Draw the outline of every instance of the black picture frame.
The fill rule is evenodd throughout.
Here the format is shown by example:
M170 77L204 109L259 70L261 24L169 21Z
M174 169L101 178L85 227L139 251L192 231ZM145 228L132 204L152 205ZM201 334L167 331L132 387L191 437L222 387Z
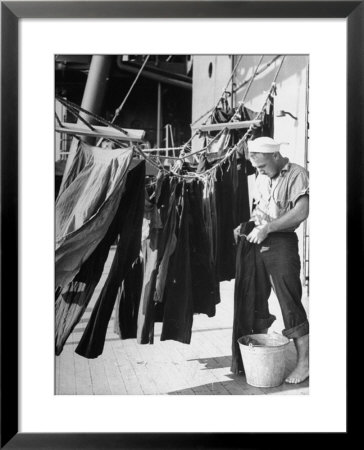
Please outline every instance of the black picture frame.
M363 273L363 259L350 258L358 248L362 253L363 245L363 209L364 189L361 175L363 171L364 125L363 105L364 93L364 1L174 1L95 1L91 2L77 1L42 1L12 2L3 1L1 5L1 232L1 422L1 448L18 449L46 449L147 448L258 448L263 439L269 441L271 437L267 434L243 433L68 433L19 433L18 428L18 301L18 187L18 85L18 21L23 18L224 18L347 18L347 180L347 244L348 248L347 271L348 300L351 293L359 292L359 282ZM288 435L280 437L280 446L291 445L290 439ZM300 444L305 442L308 433L301 439ZM340 433L347 437L350 433Z

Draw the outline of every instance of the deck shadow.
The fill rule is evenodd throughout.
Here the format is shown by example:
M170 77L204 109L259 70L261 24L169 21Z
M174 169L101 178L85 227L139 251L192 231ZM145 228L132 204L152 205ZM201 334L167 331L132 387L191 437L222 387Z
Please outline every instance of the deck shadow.
M205 358L188 359L187 362L193 362L198 361L201 365L205 365L204 366L201 370L209 370L213 369L230 367L231 363L231 355L226 355L228 356L224 356Z
M168 392L168 395L272 395L270 394L279 395L309 395L309 380L306 381L297 385L283 383L279 386L270 388L262 388L249 385L246 381L246 377L241 374L238 375L230 374L226 376L229 380L212 383L208 383L184 389Z

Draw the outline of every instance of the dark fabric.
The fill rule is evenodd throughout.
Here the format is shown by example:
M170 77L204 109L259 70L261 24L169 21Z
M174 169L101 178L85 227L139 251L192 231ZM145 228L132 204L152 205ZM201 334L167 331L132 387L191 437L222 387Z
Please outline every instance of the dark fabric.
M236 255L236 268L234 294L234 308L233 319L232 342L232 358L231 371L236 374L243 370L243 365L239 347L237 340L241 337L252 332L254 321L255 299L256 286L255 275L255 257L254 244L249 243L244 237L239 240ZM249 234L254 227L254 222L247 222L241 226L241 234Z
M104 266L109 253L110 248L117 238L122 212L122 202L119 202L116 212L113 216L113 219L105 235L91 254L83 263L78 273L74 278L63 290L59 289L56 296L55 307L55 349L56 355L61 354L65 343L75 327L80 320L90 301L97 285L102 275ZM76 178L77 174L75 171L74 175Z
M233 180L233 174L229 171L230 167L230 158L220 165L216 170L216 178L214 182L207 187L207 191L204 197L204 201L205 219L213 247L213 261L215 265L216 273L219 281L231 280L235 275L235 258L234 237L233 233L234 227L234 202L233 197L234 193ZM202 172L208 169L212 166L208 161L205 155L201 155L200 162L198 168L198 172ZM211 219L209 217L210 213Z
M62 176L58 175L56 175L55 178L55 200L57 197L58 196L62 181Z
M232 210L233 214L233 227L234 229L240 224L249 220L250 214L249 196L247 174L247 162L244 155L240 157L235 153L231 158L231 165L230 169L231 173L233 189L233 206Z
M189 199L189 235L190 257L191 276L193 299L193 313L205 313L210 317L214 316L216 312L216 304L220 302L219 285L214 269L209 256L210 251L207 233L203 217L202 192L203 186L197 181L191 181L186 188L186 194Z
M101 277L110 247L116 237L115 226L115 217L113 222L104 238L99 244L96 249L81 267L80 271L68 286L56 296L55 309L55 341L56 355L61 354L65 343L82 316L87 307L97 285Z
M114 332L118 334L121 339L137 338L137 328L138 314L143 277L143 266L142 259L139 257L128 271L122 284L117 296L117 305L115 309L115 313Z
M240 155L234 154L224 162L221 166L216 169L216 180L211 184L207 186L203 201L204 205L204 219L208 231L210 244L212 248L213 262L216 267L216 271L219 281L232 280L235 276L235 249L233 231L239 224L249 219L250 213L249 198L247 176L247 162L244 155ZM202 155L198 167L198 172L203 172L208 169L213 165L207 160L206 156Z
M87 358L95 358L101 354L103 349L108 325L115 303L118 292L125 277L128 270L138 257L140 251L141 233L144 209L145 192L144 188L145 176L145 163L144 161L129 172L126 182L125 191L121 201L121 207L118 233L119 237L113 262L107 279L94 308L86 328L80 341L76 349L76 353Z
M142 242L143 266L143 281L138 317L137 341L141 344L153 343L154 339L154 303L153 299L155 288L158 258L158 245L161 232L160 228L152 228L151 227L149 237Z
M166 177L157 184L155 194L156 203L153 205L158 214L160 227L154 226L151 221L149 235L142 245L144 264L144 280L139 311L137 341L141 344L152 344L154 341L154 323L163 320L164 306L160 307L157 305L163 301L163 295L165 288L170 257L175 250L176 242L175 232L176 222L176 201L175 197L176 181Z
M300 276L300 263L298 251L298 242L296 233L272 233L260 244L250 244L243 235L238 245L236 264L236 276L234 296L234 310L232 344L232 360L231 371L237 373L244 370L239 347L237 341L239 337L252 333L258 333L270 327L276 318L269 313L268 300L270 296L272 286L279 301L286 329L282 333L290 338L296 338L309 333L309 327L306 314L301 301L302 290ZM243 223L240 230L241 234L248 235L254 227L254 222Z
M143 264L143 278L138 316L137 333L137 341L142 344L153 343L154 339L154 304L153 299L156 280L158 259L159 255L159 243L163 226L161 218L156 201L156 195L160 196L161 191L158 187L163 185L163 179L158 177L157 185L155 191L146 196L145 200L142 239L141 247Z
M219 283L217 278L215 269L210 258L210 245L206 228L203 216L203 206L202 202L203 188L202 184L195 180L187 184L187 194L189 198L190 209L189 214L189 234L190 258L192 285L193 301L193 313L205 313L210 317L214 316L216 312L216 304L220 302L220 298Z
M177 183L176 179L170 179L166 176L166 180L163 184L162 189L157 202L160 211L160 215L163 225L163 230L160 234L158 244L159 251L158 256L154 289L154 301L162 304L167 277L170 259L175 250L177 241L176 235L177 217L177 200L176 195Z
M171 201L171 187L169 179L160 172L154 185L148 187L145 194L144 213L142 233L141 251L142 255L134 270L130 271L123 282L121 294L122 303L118 297L114 329L122 339L131 338L137 338L137 342L141 344L152 344L154 340L154 322L164 318L159 314L155 315L156 307L154 301L159 264L167 245L169 226L162 230L163 222L167 222L169 205ZM164 285L159 279L159 292L163 293ZM135 304L135 308L128 307ZM131 332L124 332L129 328ZM132 317L128 317L132 311ZM130 328L129 322L133 323ZM168 265L168 255L166 270Z
M274 98L271 94L268 99L266 107L261 117L262 124L253 126L252 138L255 139L262 136L273 137L274 135ZM248 108L243 105L241 105L238 112L240 121L246 121L255 120L258 114L257 112L252 110ZM241 138L247 130L245 129L239 131Z
M259 137L264 136L274 138L274 97L270 95L267 102L266 108L261 117L261 125L253 125L251 133L249 139L253 140ZM251 164L249 160L249 155L247 143L248 141L247 139L243 144L243 146L238 150L238 154L245 155L246 159L246 169L247 175L255 174L255 170ZM243 105L241 105L239 111L239 120L243 121L247 121L256 119L258 113L247 108ZM246 130L240 130L236 132L238 139L242 138Z
M161 337L161 341L172 339L184 343L190 343L192 329L193 315L193 299L191 277L189 235L189 210L190 208L188 195L185 195L186 181L177 187L183 190L179 196L178 205L178 213L177 242L175 251L170 260L168 272L166 288L164 294L164 313Z
M229 172L230 162L226 160L217 171L215 186L216 205L217 237L216 260L218 279L220 282L233 279L235 276L235 255L234 236L233 232L234 228L233 207L233 186L231 172Z
M302 286L300 278L300 260L298 248L298 240L297 235L293 232L284 232L280 233L272 233L260 244L255 246L256 262L256 272L261 288L260 308L263 312L268 310L268 300L272 286L278 299L282 313L285 329L282 333L292 338L296 338L308 334L308 325L307 316L301 301L302 295Z

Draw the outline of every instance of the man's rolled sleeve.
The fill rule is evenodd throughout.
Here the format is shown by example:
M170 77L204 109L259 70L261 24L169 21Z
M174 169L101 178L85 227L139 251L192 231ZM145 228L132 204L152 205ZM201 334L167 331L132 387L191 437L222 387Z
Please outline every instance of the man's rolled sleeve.
M305 195L309 195L309 180L308 176L305 172L301 171L295 177L290 186L290 201L292 205L293 208L299 198Z

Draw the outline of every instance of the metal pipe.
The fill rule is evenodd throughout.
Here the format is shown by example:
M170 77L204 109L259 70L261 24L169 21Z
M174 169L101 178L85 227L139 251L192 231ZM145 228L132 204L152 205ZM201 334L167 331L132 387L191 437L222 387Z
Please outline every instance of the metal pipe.
M161 135L160 137L161 132L162 112L162 93L161 84L159 81L158 85L157 98L157 148L161 148Z
M99 114L100 112L106 89L108 77L109 77L112 56L98 55L94 55L91 60L89 72L83 96L81 107L95 114ZM95 123L94 119L86 114L80 113L89 123ZM90 137L86 142L93 143L94 139Z
M81 107L95 114L99 114L102 104L110 71L111 63L113 56L97 55L93 55L91 61L88 75L84 91ZM59 192L63 192L63 186L66 176L74 158L78 144L76 139L73 139L71 144L70 151L67 162L61 187ZM89 143L93 144L96 138L84 137L82 139ZM82 113L84 118L89 122L92 123L94 119L92 117ZM77 122L79 124L83 122L79 119Z
M185 89L192 90L192 83L190 83L165 76L151 72L146 69L144 69L141 76L163 83L176 86ZM138 74L139 68L128 65L122 62L120 55L117 59L117 65L120 70L129 72L134 74Z

